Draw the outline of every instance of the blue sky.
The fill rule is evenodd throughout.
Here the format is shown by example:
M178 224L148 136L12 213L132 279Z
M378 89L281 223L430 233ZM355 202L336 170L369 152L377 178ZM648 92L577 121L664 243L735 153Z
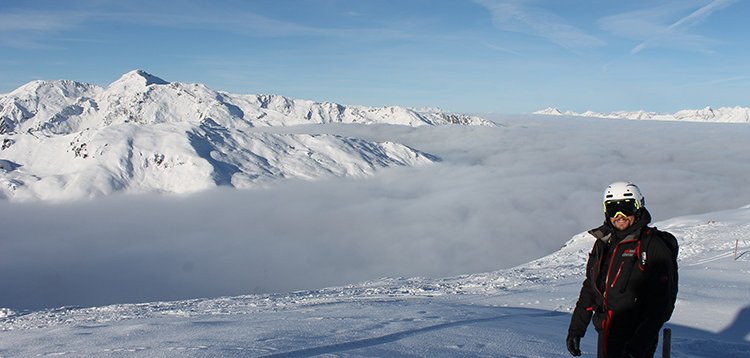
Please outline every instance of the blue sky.
M743 0L580 1L572 0L456 0L446 1L406 0L140 1L22 1L0 1L0 93L6 93L33 79L69 79L105 85L132 69L141 68L168 81L206 84L213 89L237 93L274 93L296 98L376 106L391 105L440 107L455 112L527 113L550 106L577 111L647 110L665 112L709 106L748 106L750 87L749 1Z

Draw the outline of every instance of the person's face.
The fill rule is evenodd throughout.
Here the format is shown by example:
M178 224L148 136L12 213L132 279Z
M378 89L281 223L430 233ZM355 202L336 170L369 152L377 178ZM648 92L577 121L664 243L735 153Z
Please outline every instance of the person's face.
M620 231L627 229L636 221L635 215L638 209L638 202L632 199L624 199L605 202L605 212L614 228Z
M628 216L624 216L626 215L619 213L614 217L609 219L611 223L617 230L621 231L625 230L631 226L635 221L635 215Z

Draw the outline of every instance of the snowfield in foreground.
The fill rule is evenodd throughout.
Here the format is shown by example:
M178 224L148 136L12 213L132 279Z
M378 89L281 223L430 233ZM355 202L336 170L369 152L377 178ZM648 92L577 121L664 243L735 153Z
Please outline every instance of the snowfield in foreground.
M7 309L0 310L0 356L103 356L128 355L158 357L183 356L294 357L327 356L352 357L443 357L466 356L491 357L567 357L564 342L568 323L583 277L583 267L594 238L584 233L575 236L557 252L526 264L499 271L440 279L386 279L339 287L285 294L259 295L83 308L69 308L17 313ZM673 330L673 357L748 357L750 353L750 255L746 234L750 231L750 205L739 209L672 219L656 223L659 228L674 233L680 242L680 291L675 312L668 326ZM583 356L594 357L597 334L591 328L582 342ZM735 243L740 243L736 261L734 255Z

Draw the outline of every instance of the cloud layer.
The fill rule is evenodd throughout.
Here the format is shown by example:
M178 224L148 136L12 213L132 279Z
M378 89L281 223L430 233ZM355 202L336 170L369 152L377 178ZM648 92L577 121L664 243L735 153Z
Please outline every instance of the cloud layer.
M343 284L387 276L445 276L511 267L554 251L575 234L602 223L600 191L611 181L626 179L640 184L656 221L680 215L714 211L750 204L750 188L746 184L750 163L746 153L750 126L560 118L502 117L498 128L452 126L424 128L397 126L328 125L304 128L280 128L272 130L347 134L372 140L394 140L442 157L441 163L415 168L396 168L365 179L335 179L315 182L289 181L264 190L216 190L185 197L121 196L92 201L57 204L35 203L0 203L0 283L0 307L32 308L165 300L267 292L281 292Z

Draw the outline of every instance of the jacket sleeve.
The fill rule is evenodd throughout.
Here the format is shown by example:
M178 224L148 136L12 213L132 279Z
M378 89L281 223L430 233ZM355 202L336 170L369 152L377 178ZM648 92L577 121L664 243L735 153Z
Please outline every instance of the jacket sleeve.
M592 288L592 282L595 278L591 277L592 271L592 267L594 264L594 252L596 248L595 244L590 255L586 267L586 278L583 283L579 295L579 297L570 322L568 333L575 336L583 337L591 320L594 308L595 300L595 293Z
M648 258L647 269L649 273L647 284L648 297L643 297L644 303L644 319L635 331L634 335L629 341L629 350L637 357L644 356L658 336L662 325L669 320L674 309L674 301L676 286L676 275L675 268L672 263L672 253L660 239L653 239L647 252Z

